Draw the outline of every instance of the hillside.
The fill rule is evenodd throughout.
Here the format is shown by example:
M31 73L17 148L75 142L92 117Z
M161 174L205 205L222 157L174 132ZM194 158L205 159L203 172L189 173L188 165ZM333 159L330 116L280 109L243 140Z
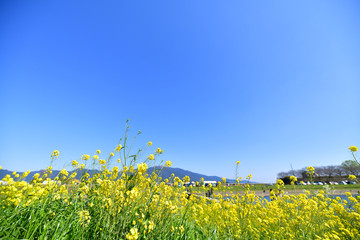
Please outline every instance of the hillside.
M191 181L200 181L201 178L204 178L204 180L209 181L221 181L221 177L217 176L210 176L202 174L196 173L186 170L179 168L174 168L170 167L166 169L164 168L161 173L162 174L159 174L163 179L168 178L170 177L173 172L174 174L174 175L182 179L183 177L188 176L189 176ZM154 169L154 167L150 167L152 168L149 168L148 172L152 172ZM228 182L233 182L234 180L229 179ZM156 167L156 169L159 169L159 167Z

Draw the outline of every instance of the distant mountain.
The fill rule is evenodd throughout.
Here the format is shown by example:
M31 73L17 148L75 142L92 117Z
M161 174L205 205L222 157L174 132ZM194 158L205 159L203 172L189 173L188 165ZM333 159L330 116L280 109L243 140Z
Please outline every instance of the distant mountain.
M189 176L191 181L200 181L201 178L204 178L205 181L221 181L221 177L217 176L209 176L202 174L196 173L186 170L179 168L174 168L171 167L167 168L163 168L163 169L159 175L160 176L164 179L167 178L171 177L171 173L175 173L173 174L181 179L185 177L185 176ZM159 166L155 167L151 167L148 169L148 173L150 173L155 169L159 169L162 167L157 167ZM234 180L232 179L227 179L227 182L234 182Z
M189 176L191 181L200 181L201 178L204 178L205 181L221 181L221 177L217 176L210 176L193 172L179 168L174 168L170 167L168 168L163 168L159 175L161 177L164 179L170 177L172 173L181 179L185 177L185 176ZM25 181L29 181L33 178L34 174L38 173L41 175L46 170L41 170L37 171L32 171L25 179ZM96 170L93 173L93 170L84 169L84 170L78 172L77 177L75 178L79 179L82 175L86 171L90 173L90 175L91 175L100 171ZM0 171L0 180L5 177L6 174L12 175L13 171L3 169L1 170ZM159 170L163 167L159 166L155 166L157 167L150 167L147 172L147 173L151 173L155 170ZM60 171L58 170L53 170L53 172L51 176L53 178L58 175ZM233 179L227 179L227 183L232 183L236 181ZM16 172L21 176L23 172ZM69 174L73 173L69 170ZM256 183L251 181L248 183ZM244 182L242 183L246 182L248 181L242 181Z

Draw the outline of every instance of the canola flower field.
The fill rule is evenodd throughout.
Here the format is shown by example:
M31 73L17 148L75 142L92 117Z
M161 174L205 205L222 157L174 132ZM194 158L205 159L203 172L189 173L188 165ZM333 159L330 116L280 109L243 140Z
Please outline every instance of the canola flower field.
M56 149L51 156L51 163L42 176L38 174L29 183L22 180L29 172L19 176L16 172L1 179L6 183L0 186L0 239L184 239L360 239L360 197L347 193L348 200L328 197L324 191L312 192L308 191L298 195L277 194L283 187L283 182L278 180L270 202L257 196L249 188L244 192L233 194L228 199L221 194L227 179L216 185L214 197L210 199L203 194L213 186L205 187L201 182L197 183L202 190L186 189L183 185L189 178L180 179L174 176L168 179L161 179L156 171L147 173L148 166L163 164L164 168L171 166L171 161L159 162L163 151L159 148L152 150L152 143L149 142L135 154L131 155L126 130L125 137L104 160L98 149L93 156L84 154L80 159L71 161L72 168L78 170L70 175L66 169L61 170L59 176L52 176L52 164L61 155ZM101 173L91 174L92 169L84 173L87 168L101 169ZM310 178L316 170L312 167L307 168ZM353 156L357 148L351 145L350 149ZM81 173L80 180L75 179L77 173ZM237 162L235 166L237 170L241 162ZM176 188L167 183L175 183ZM152 152L149 156L144 152ZM294 176L291 181L297 181Z

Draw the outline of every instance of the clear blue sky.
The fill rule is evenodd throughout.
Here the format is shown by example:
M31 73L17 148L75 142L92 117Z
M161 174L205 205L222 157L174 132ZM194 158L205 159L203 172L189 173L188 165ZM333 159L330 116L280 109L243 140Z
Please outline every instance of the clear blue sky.
M58 170L66 163L85 154L94 154L96 149L101 149L106 157L124 133L125 119L130 118L131 134L144 131L137 141L139 146L150 140L165 151L162 159L173 161L173 166L205 174L233 178L235 162L241 161L240 174L243 178L251 172L255 181L274 182L278 172L290 170L290 162L295 169L311 165L316 166L338 164L351 157L347 149L351 145L360 145L359 109L360 57L360 1L348 1L104 1L1 1L0 9L0 164L5 170L38 170L47 166L51 151L58 149L61 155L55 166Z

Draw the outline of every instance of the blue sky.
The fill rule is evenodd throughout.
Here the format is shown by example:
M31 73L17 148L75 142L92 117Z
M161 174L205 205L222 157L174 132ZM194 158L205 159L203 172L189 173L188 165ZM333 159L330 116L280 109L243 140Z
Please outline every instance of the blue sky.
M5 169L22 171L43 169L48 165L51 152L57 148L61 155L54 167L60 169L66 163L85 154L93 155L97 148L102 150L105 157L113 149L124 132L126 118L130 120L130 134L135 135L139 129L144 133L138 138L136 147L140 147L150 140L165 151L162 159L173 161L173 166L204 174L234 178L235 162L241 161L240 174L243 178L251 172L254 181L273 182L278 172L290 170L290 163L296 169L311 165L316 166L338 164L352 157L347 149L351 145L359 145L360 15L360 2L354 1L100 1L2 1L0 8L0 165Z

